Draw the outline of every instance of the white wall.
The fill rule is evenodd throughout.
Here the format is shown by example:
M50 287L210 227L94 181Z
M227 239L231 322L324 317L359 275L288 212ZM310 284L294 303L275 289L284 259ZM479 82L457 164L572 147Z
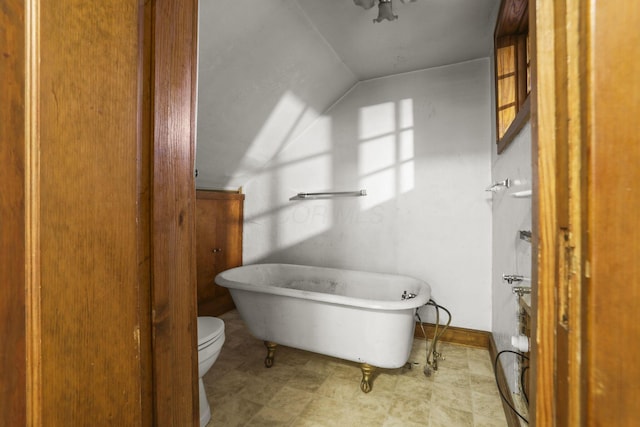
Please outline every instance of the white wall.
M517 198L512 196L515 192L531 189L531 133L530 124L527 124L502 154L496 155L494 150L492 162L492 174L494 182L509 178L519 183L506 190L495 193L493 197L493 268L492 277L493 311L493 323L492 330L499 351L506 349L514 350L511 346L510 336L517 334L517 317L518 307L517 296L511 292L512 286L502 281L502 274L516 274L531 278L531 243L519 239L519 230L531 230L531 198ZM506 354L500 358L513 391L517 390L515 387L516 381L515 369L516 355ZM531 282L522 282L521 286L530 286Z
M242 185L280 150L310 125L343 94L356 83L357 79L310 23L297 2L290 0L268 1L244 0L200 1L199 20L199 44L197 142L196 167L199 173L195 183L199 189L236 189Z
M267 262L285 262L405 274L423 279L431 284L434 299L453 313L453 325L491 331L491 195L484 191L491 181L491 99L489 59L485 58L459 64L360 82L310 128L283 151L246 185L244 244L244 263ZM288 201L299 192L360 190L368 190L367 197L314 201Z

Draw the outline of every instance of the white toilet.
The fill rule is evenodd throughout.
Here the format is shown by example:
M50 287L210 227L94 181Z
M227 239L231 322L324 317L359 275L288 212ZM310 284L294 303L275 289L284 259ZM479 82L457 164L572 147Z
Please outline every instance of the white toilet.
M200 426L205 427L211 417L211 413L204 387L202 378L212 366L218 357L225 340L224 327L224 322L220 319L213 317L197 317L198 344L198 355L199 397L200 419Z

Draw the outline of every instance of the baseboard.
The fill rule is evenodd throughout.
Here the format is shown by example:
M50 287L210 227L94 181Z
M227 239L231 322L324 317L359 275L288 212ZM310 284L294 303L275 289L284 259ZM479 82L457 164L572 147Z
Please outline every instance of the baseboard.
M444 332L440 338L441 341L464 345L489 349L490 345L491 333L489 332L449 326ZM422 330L424 327L424 333L426 334L426 338L433 338L435 331L435 324L423 323L423 327L422 329L417 322L414 334L414 337L425 338ZM439 326L439 332L443 327Z
M440 341L488 349L492 364L498 353L496 344L492 333L484 331L454 327L449 326L440 337ZM496 374L498 385L503 392L510 405L514 406L510 390L502 364L498 361ZM433 338L435 331L435 324L423 323L421 328L418 322L415 329L414 336L418 338L425 338L422 330L423 328L427 339ZM507 423L509 427L520 427L520 422L518 418L507 404L501 399Z

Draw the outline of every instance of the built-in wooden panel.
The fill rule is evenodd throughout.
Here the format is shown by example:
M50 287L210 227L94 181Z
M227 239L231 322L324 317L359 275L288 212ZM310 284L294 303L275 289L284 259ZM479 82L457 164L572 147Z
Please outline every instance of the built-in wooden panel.
M0 79L2 86L0 145L2 193L1 201L0 338L3 342L0 360L0 426L66 425L181 426L198 424L195 288L195 196L193 177L196 5L175 0L144 2L129 0L93 4L74 0L4 2L0 12Z
M23 1L14 0L3 2L0 14L0 94L0 180L2 184L0 202L0 340L2 349L0 353L0 426L21 426L26 424L26 403L25 280L25 224L24 173L26 165L24 145L25 134L25 83L24 79L25 59L25 9Z
M153 363L156 425L177 426L197 425L199 421L198 396L196 259L195 254L195 181L194 172L197 29L197 0L155 0L154 7L153 98L154 102L153 199L153 293L152 297L153 317Z
M640 397L640 366L638 362L638 343L640 339L640 240L640 128L638 121L640 114L640 3L636 1L616 2L593 2L590 18L592 23L591 82L593 86L589 92L592 102L589 110L592 124L586 131L589 175L588 200L589 211L588 260L589 264L587 276L588 301L586 311L588 315L587 334L584 341L589 344L586 356L588 366L586 410L590 425L638 426L638 401Z
M148 253L141 252L139 247L148 246L149 230L141 228L140 216L150 216L150 211L140 212L141 185L148 186L149 176L140 175L149 159L138 157L144 144L139 131L141 80L140 53L142 49L140 8L137 1L87 3L79 0L39 1L37 37L39 45L39 64L28 72L36 74L39 90L30 101L38 105L38 125L33 148L39 156L39 169L29 177L34 188L31 203L37 198L37 229L39 265L35 266L39 273L39 314L33 318L34 336L41 339L39 351L40 369L37 391L39 422L48 425L142 425L152 404L144 399L152 385L144 366L149 360L151 336L141 307L149 307L150 290Z
M217 316L230 310L235 307L228 290L215 284L215 276L222 271L242 265L243 202L244 194L226 192L198 190L197 194L196 227L198 301L198 314L202 316Z

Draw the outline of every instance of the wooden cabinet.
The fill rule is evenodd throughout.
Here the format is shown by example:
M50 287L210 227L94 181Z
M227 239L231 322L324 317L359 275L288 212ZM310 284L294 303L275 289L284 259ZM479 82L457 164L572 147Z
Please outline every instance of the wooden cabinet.
M217 316L230 310L235 307L228 290L215 284L214 279L219 272L242 265L242 248L243 208L244 194L236 193L198 190L196 205L196 233L198 316Z

